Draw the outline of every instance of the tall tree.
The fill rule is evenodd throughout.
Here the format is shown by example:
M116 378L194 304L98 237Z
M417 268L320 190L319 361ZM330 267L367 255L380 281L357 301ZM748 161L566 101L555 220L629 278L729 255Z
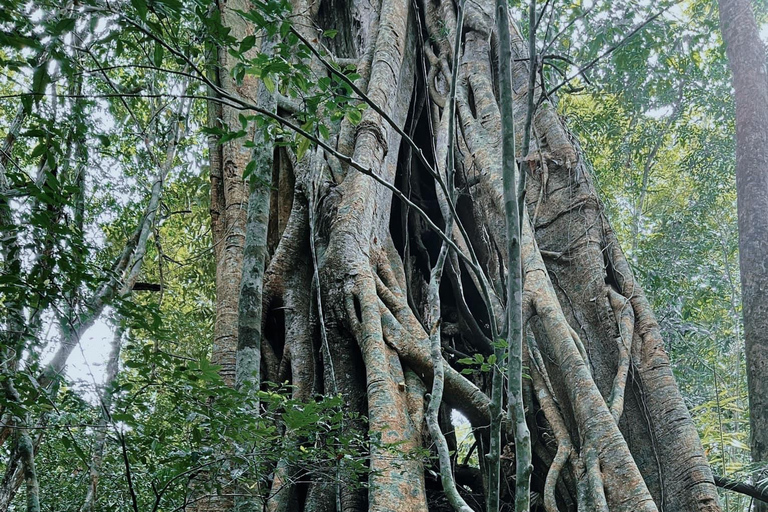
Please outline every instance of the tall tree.
M301 134L296 146L279 152L273 183L290 208L271 207L272 240L278 241L266 270L264 288L265 351L277 360L264 371L269 380L289 379L298 387L309 386L314 393L341 393L349 409L366 417L372 442L366 491L341 473L342 486L328 488L326 472L303 467L309 478L294 483L295 470L277 470L269 499L309 510L393 510L426 510L429 500L421 461L407 454L421 445L424 389L430 387L433 372L429 340L435 326L421 323L430 304L427 282L440 239L451 247L450 284L441 289L441 321L456 326L442 332L446 410L460 410L476 429L482 477L466 483L479 497L499 486L491 480L494 453L486 429L502 415L492 414L489 384L481 373L467 379L455 354L471 354L487 368L506 363L493 352L506 305L507 253L500 138L502 120L495 92L498 83L493 2L469 3L463 27L458 27L453 3L427 1L417 6L403 0L384 0L375 4L352 1L347 4L292 4L293 15L301 21L286 31L299 44L290 61L306 65L319 80L309 84L283 80L277 89L333 112L337 95L350 96L367 108L342 112L341 122L325 123L319 108L313 118L283 102L276 114L221 87L216 91L222 101L235 102ZM574 447L556 457L555 448L536 441L532 489L551 497L549 507L612 510L719 510L713 479L689 415L673 379L656 320L618 245L595 191L584 155L538 84L534 99L540 106L532 122L537 157L527 162L529 209L535 223L524 217L521 238L524 274L524 317L532 333L530 353L539 354L538 378L528 385L528 411L541 407L546 419L538 435L552 428L559 445ZM521 135L527 111L528 43L512 22L512 75L518 131ZM456 174L443 167L449 125L446 100L453 68L458 68ZM464 32L459 60L454 60L451 42L457 29ZM312 266L312 298L305 293L304 264ZM449 216L454 226L446 236L440 227ZM296 259L309 245L312 261ZM510 503L515 496L507 490L500 499ZM454 188L465 197L451 203ZM553 469L562 479L544 477ZM511 435L504 441L514 453ZM334 463L343 470L344 456ZM505 467L503 479L515 472Z
M766 55L750 0L719 0L720 24L733 77L736 113L736 171L740 269L746 362L749 394L752 455L754 462L768 464L768 269L765 264L768 247L768 77L766 71ZM761 512L768 510L768 503L757 506ZM768 478L765 473L756 473L759 480Z

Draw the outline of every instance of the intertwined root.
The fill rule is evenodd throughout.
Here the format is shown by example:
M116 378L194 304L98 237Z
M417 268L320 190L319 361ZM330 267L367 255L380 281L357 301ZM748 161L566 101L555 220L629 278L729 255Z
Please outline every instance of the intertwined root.
M309 486L304 510L329 510L337 492L342 509L427 510L423 463L407 455L423 445L425 393L434 378L428 328L422 322L428 306L427 281L441 239L425 227L452 217L454 226L449 233L452 249L445 267L449 280L440 290L442 324L452 326L441 340L447 352L489 355L492 341L487 323L503 317L506 254L500 168L500 121L494 89L493 11L491 2L468 2L461 57L455 63L449 42L457 26L452 2L423 0L418 15L406 0L384 0L376 6L350 0L350 11L372 29L342 36L333 50L359 55L360 86L382 111L367 110L356 128L345 122L329 139L358 166L378 176L376 181L319 149L307 152L302 161L278 164L280 183L293 183L294 193L276 209L279 243L266 274L265 303L284 310L284 348L266 357L269 372L277 378L291 375L297 393L306 400L315 392L342 393L351 410L367 415L370 434L398 450L371 449L367 499L352 485L330 486L316 478ZM579 151L551 105L544 104L534 118L536 147L526 159L533 224L526 215L522 237L525 283L524 306L532 333L527 347L533 393L526 409L543 411L545 430L537 429L543 441L535 448L542 482L535 483L548 512L576 503L580 510L655 511L661 503L678 510L719 510L709 474L689 418L668 429L661 405L665 401L678 418L684 409L659 343L658 328L604 218ZM462 412L480 433L491 420L487 384L482 378L468 379L444 359L445 403ZM454 69L458 74L455 176L445 169L448 85ZM522 123L526 93L525 44L513 26L517 123ZM659 461L670 463L672 445L704 463L680 470L678 479L659 477ZM322 7L296 2L309 42L320 37L313 27L329 23ZM282 465L276 472L269 510L285 510L289 501L279 489L291 485L291 468ZM378 181L394 186L414 201L391 219L392 193ZM619 424L649 446L665 450L651 459L635 444L629 446ZM445 191L455 186L459 202L451 206ZM653 421L634 426L639 415L651 413ZM311 67L321 74L328 72L315 58ZM281 151L281 160L291 160L289 151ZM669 448L656 443L663 437Z

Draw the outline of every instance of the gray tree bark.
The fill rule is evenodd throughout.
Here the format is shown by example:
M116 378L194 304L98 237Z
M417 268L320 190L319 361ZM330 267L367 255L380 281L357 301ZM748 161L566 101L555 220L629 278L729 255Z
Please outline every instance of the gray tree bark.
M766 55L750 0L719 0L720 24L733 77L736 113L736 173L740 269L746 362L749 397L752 457L755 462L763 465L764 470L755 474L757 480L768 480L768 266L768 157L768 75L766 71ZM761 512L768 512L768 505L760 502L756 508Z

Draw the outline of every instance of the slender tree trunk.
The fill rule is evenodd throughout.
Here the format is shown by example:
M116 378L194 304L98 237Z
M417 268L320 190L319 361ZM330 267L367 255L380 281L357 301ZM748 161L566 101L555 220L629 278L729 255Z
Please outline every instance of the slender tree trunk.
M768 75L766 71L766 55L750 0L719 0L720 24L733 77L736 112L736 172L740 267L746 362L749 395L752 457L754 461L768 468L768 269L765 264L768 251L768 157ZM768 479L768 472L759 472L754 476L759 480ZM762 503L757 506L760 512L768 511L768 505Z
M499 112L501 120L503 192L507 247L506 334L508 341L507 363L508 367L508 384L507 400L509 427L514 441L516 466L515 475L515 512L527 512L530 508L530 482L532 469L531 448L531 435L526 421L523 393L523 343L525 328L523 317L523 267L521 249L521 231L524 220L523 209L526 178L517 165L515 154L515 127L512 76L512 55L509 12L507 0L496 0L496 29L499 39ZM526 120L523 137L523 154L527 155L530 140L528 131L533 114L533 90L529 90L527 96ZM535 61L529 70L529 87L536 83L530 77L535 77ZM535 2L530 6L530 16L535 18ZM497 354L497 359L501 359L502 353Z
M270 196L269 185L272 173L272 145L265 142L263 134L250 123L244 136L222 143L216 135L209 136L209 154L211 187L210 208L216 269L216 300L212 362L221 366L220 374L227 385L257 390L262 377L262 358L269 364L275 360L266 353L270 347L262 347L262 287L267 245L267 229L269 222ZM222 48L213 48L210 58L212 79L224 93L274 111L275 99L253 75L246 75L241 82L232 77L232 72L238 59ZM229 0L216 3L223 25L230 29L230 35L240 41L249 36L255 36L253 25L237 13L250 11L251 3L247 0ZM225 496L200 496L201 488L196 489L195 511L225 511L251 508L256 505L244 497L233 499L229 496L237 487L224 488ZM208 105L208 125L226 132L237 132L243 128L240 119L243 111L212 101ZM257 40L256 48L246 52L246 57L253 57L260 49L268 54L272 44ZM246 169L252 169L249 186L245 179ZM201 476L201 482L216 477L207 473ZM256 149L250 143L256 142Z
M212 361L222 367L220 373L227 383L235 385L236 357L238 342L238 310L246 231L246 222L249 193L242 177L254 151L245 145L245 140L253 140L255 129L251 123L246 136L220 144L217 137L212 136L210 143L211 181L211 208L213 237L216 265L216 315ZM239 85L231 74L237 59L219 48L214 68L219 86L228 93L256 103L258 82L253 76L247 75ZM219 4L223 25L231 29L230 35L239 41L253 34L253 26L240 17L236 11L249 11L249 2L245 0L233 0ZM209 124L230 132L239 131L242 127L239 117L241 111L228 106L218 106L209 111Z

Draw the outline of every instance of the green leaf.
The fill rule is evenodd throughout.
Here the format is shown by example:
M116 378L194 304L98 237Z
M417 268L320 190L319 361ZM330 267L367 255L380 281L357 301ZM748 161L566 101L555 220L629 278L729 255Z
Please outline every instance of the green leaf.
M351 110L347 112L347 117L352 125L356 125L360 123L362 119L362 113L358 110L354 109L356 110Z
M162 67L162 65L164 54L164 47L158 42L156 42L154 47L153 60L156 67Z
M76 20L73 18L65 18L58 21L54 27L51 34L57 36L63 33L70 32L75 28Z
M280 29L280 34L282 39L286 38L290 32L291 25L289 22L285 21L281 24Z
M251 159L248 163L245 168L243 172L243 179L244 181L248 181L252 174L256 166L256 160Z
M244 77L245 77L246 69L245 67L241 65L237 65L233 70L233 79L234 77L236 83L238 84L242 84Z
M35 147L30 155L33 159L34 158L41 156L45 153L46 153L48 149L47 145L43 143L39 143L39 144L35 146Z
M114 422L122 422L128 424L135 424L135 419L131 414L125 413L113 413L111 417Z
M21 98L22 105L25 112L29 112L31 110L34 99L34 96L30 95L23 95Z
M23 35L9 31L0 31L0 45L5 46L9 46L18 49L27 48L40 49L41 45L38 38Z
M90 464L90 461L86 455L77 443L72 443L72 447L77 455L80 459L86 466L87 468Z
M243 54L255 46L256 40L255 35L249 35L242 39L240 43L239 49L239 53Z
M169 15L174 15L178 16L181 12L183 6L181 1L177 0L154 0L154 5L161 11Z
M297 156L297 160L301 160L303 156L310 147L312 142L308 139L300 135L297 135L298 143L296 154Z
M34 94L34 99L37 104L40 101L44 93L47 86L50 82L50 78L47 71L47 66L44 64L38 67L37 67L33 75L32 86L32 91Z
M275 83L272 78L268 75L262 78L264 84L267 90L272 94L274 94L276 88Z
M223 133L219 139L219 143L223 143L243 137L248 133L244 130L237 130L239 131L227 132Z
M145 0L131 0L131 4L135 9L137 13L142 20L146 20L147 16L148 10L147 4Z

